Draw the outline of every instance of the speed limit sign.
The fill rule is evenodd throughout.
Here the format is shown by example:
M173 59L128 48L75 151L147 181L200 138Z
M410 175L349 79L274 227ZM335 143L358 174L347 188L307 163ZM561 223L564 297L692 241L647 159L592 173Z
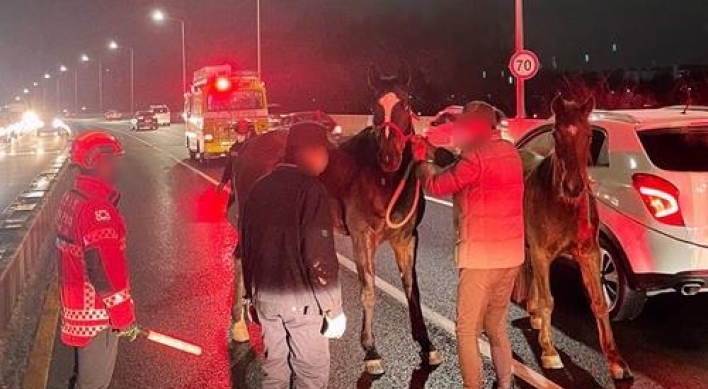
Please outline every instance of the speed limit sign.
M534 77L538 73L540 66L540 62L537 55L531 51L527 50L521 50L514 53L510 59L509 68L512 74L519 79L529 79Z

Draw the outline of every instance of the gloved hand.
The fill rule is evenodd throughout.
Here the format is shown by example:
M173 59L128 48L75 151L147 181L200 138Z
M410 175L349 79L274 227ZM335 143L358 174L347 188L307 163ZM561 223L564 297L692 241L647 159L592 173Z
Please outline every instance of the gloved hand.
M322 334L329 339L338 339L342 337L346 329L346 325L347 321L346 317L344 313L339 313L341 314L331 318L329 314L324 315L324 326Z
M427 141L423 138L419 136L413 136L411 139L411 147L413 159L416 161L423 161L427 160L428 152L428 145Z
M118 337L125 338L129 341L132 342L138 337L141 331L137 324L133 323L128 327L123 329L118 332Z

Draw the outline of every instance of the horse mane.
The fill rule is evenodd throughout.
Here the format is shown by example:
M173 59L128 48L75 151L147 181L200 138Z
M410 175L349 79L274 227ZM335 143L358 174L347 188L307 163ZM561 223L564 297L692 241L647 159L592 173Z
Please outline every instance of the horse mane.
M347 154L358 166L362 167L378 169L378 163L377 156L378 148L373 127L367 127L340 145L338 149Z

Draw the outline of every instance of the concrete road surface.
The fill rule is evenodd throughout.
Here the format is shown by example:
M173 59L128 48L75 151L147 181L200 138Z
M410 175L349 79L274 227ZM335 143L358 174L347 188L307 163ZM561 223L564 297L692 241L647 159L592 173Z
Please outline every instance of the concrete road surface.
M204 347L204 356L194 357L142 341L122 343L112 389L157 388L260 388L259 352L246 345L232 346L227 341L232 294L232 264L230 256L235 237L224 217L225 196L215 193L214 183L221 173L222 163L213 161L204 167L188 162L181 126L177 125L152 132L129 133L126 123L90 123L110 130L123 140L128 153L124 162L125 175L119 186L123 193L122 206L129 228L129 257L138 318L141 324L196 343ZM553 273L556 304L554 332L566 370L546 372L539 368L539 347L524 310L515 305L511 310L509 327L518 364L515 368L534 383L518 382L519 388L708 388L708 298L701 296L690 298L672 295L657 297L649 302L645 313L633 322L614 324L615 334L621 349L637 375L635 381L615 383L609 378L604 360L599 352L595 326L582 292L577 272L567 266L557 266ZM362 353L357 339L361 321L356 274L351 269L351 250L347 238L338 237L345 308L350 319L345 338L332 342L332 376L330 388L352 389L381 388L460 388L453 320L455 302L456 272L451 257L452 235L450 206L443 201L430 201L420 232L421 239L418 271L422 296L432 340L445 353L446 362L435 370L419 366L418 350L410 337L406 306L400 302L401 292L398 273L389 248L379 251L375 330L379 348L387 363L387 374L375 380L362 373ZM71 350L55 342L49 369L49 389L65 388L71 373L73 355ZM485 371L487 386L491 385L491 369L488 362Z
M16 196L28 188L38 174L48 168L55 157L66 145L67 138L63 136L45 135L38 136L27 134L9 144L0 144L0 211L12 203Z

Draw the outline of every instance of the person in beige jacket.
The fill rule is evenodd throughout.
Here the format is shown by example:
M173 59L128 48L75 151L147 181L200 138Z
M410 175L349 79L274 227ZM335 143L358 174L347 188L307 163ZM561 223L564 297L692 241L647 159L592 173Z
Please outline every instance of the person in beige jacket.
M512 387L512 353L506 326L507 311L514 283L524 259L523 186L522 162L513 144L503 139L497 128L499 117L495 108L483 102L471 102L456 122L453 136L462 153L456 163L442 170L425 160L429 145L421 138L413 140L413 157L419 161L417 172L425 190L430 196L453 196L454 223L456 231L455 259L459 270L457 312L457 328L458 350L464 388L481 388L482 365L477 340L483 329L487 335L491 345L492 357L498 380L496 388L506 389Z

